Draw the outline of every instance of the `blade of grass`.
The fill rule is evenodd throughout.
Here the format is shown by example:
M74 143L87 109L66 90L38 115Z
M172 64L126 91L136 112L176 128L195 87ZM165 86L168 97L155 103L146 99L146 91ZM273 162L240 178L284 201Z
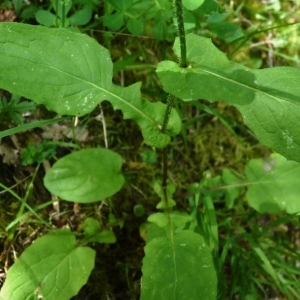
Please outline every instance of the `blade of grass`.
M63 121L68 119L72 117L67 116L67 117L58 118L34 122L27 124L25 124L0 132L0 139L4 137L9 136L16 133L26 131L33 128L46 126L49 125Z

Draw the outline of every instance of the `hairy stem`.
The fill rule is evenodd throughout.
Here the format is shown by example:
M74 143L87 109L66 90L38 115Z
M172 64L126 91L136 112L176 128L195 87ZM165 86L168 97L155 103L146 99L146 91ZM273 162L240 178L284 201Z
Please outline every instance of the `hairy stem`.
M180 45L180 67L186 68L185 67L187 66L186 53L186 46L185 31L184 26L183 9L182 0L176 0L174 1L175 9L177 24L177 29Z
M178 34L180 42L180 67L186 67L187 64L186 59L186 43L184 26L183 11L182 0L174 0L174 6L176 15L177 25ZM167 106L165 114L162 129L162 133L166 133L169 120L170 116L176 97L169 93L167 101ZM167 152L167 148L163 148L163 172L162 187L164 191L166 207L168 207L168 202L166 189L167 187L167 171L168 167Z
M161 133L165 133L167 132L167 128L171 112L175 102L176 96L169 94L167 98L167 105L164 117L164 119L161 131L163 132Z
M167 156L168 152L168 147L164 147L166 148L163 148L163 154L162 167L163 173L162 182L162 186L164 194L165 202L167 209L168 210L169 210L167 192L167 178L168 164L168 160ZM165 133L166 133L167 129L167 127L171 112L172 109L176 98L174 95L170 94L168 96L167 102L167 106L164 118L164 120L162 128L162 132Z

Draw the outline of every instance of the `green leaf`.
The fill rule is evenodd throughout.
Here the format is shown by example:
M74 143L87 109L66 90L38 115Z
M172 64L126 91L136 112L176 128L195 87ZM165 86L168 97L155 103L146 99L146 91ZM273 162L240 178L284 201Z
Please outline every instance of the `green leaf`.
M134 0L108 0L109 3L117 9L123 11L125 11L133 4Z
M246 166L245 172L249 186L246 194L249 205L259 212L262 213L279 213L286 212L290 214L299 213L300 211L300 203L299 199L300 191L300 185L298 184L300 175L300 164L292 161L288 161L282 156L274 153L269 160L257 159L251 160Z
M85 238L92 242L104 243L109 244L114 243L116 242L116 238L113 232L109 230L105 230L101 229L99 222L95 219L93 218L87 218L85 221L85 227L84 231L85 235Z
M88 7L83 8L83 9L78 11L72 15L69 19L70 24L73 25L77 26L81 25L85 25L86 24L91 20L92 16L92 7L86 6Z
M0 23L0 63L1 67L0 80L0 87L7 90L46 105L50 109L62 115L75 115L79 116L89 113L100 103L105 100L110 101L115 109L121 109L126 119L131 118L140 125L146 143L155 147L165 147L169 142L171 137L160 132L163 121L166 105L162 103L153 103L141 98L140 82L125 88L112 84L112 71L113 67L108 50L99 45L95 40L83 34L74 33L62 28L58 29L50 29L42 27L15 23ZM181 120L174 109L172 112L168 134L179 134L181 125Z
M124 14L121 12L116 12L116 13L109 15L103 17L103 24L107 27L111 29L116 31L119 30L123 26L124 22Z
M82 286L86 283L89 276L94 266L95 251L87 247L77 247L74 234L68 230L57 230L51 232L37 240L25 250L19 258L9 270L4 285L1 290L0 297L1 300L29 300L33 299L62 300L68 300L77 294Z
M63 0L59 1L54 1L53 4L54 11L55 11L60 19L62 19L66 17L72 6L72 0ZM57 7L56 5L57 3Z
M106 149L96 148L91 148L78 151L65 156L56 162L46 175L44 179L44 184L49 191L54 194L65 200L83 203L89 203L99 201L111 196L120 190L124 183L124 178L121 173L122 159L117 153Z
M218 2L217 4L216 0L205 0L204 3L194 12L198 15L208 15L212 13L217 11L218 7Z
M143 34L144 30L145 21L141 18L137 19L129 19L127 23L127 28L130 33L135 35L139 35Z
M14 9L14 11L18 14L19 14L21 10L24 3L23 4L23 0L12 0L13 5Z
M156 213L149 216L148 219L149 222L153 223L162 228L168 229L169 227L169 217L172 222L173 229L175 232L178 228L182 228L193 221L192 217L186 213L180 212L171 212L168 217L166 213Z
M213 23L209 25L210 30L217 35L217 37L227 42L228 43L232 42L244 36L244 35L243 31L239 25L233 23L225 22L219 22L217 23Z
M0 132L0 138L1 138L12 135L13 134L25 131L33 128L46 126L49 125L53 124L69 119L69 117L64 117L62 118L58 118L46 120L39 121L21 125L10 129L6 130Z
M160 237L152 239L145 247L145 257L143 260L143 266L142 270L143 274L141 285L142 289L141 296L141 300L148 300L157 299L161 300L170 299L174 300L193 299L203 299L208 300L216 299L217 293L217 278L213 263L212 256L210 250L205 243L203 237L191 231L184 230L174 235L173 239Z
M20 102L20 96L13 94L10 101L9 101L4 97L0 98L0 117L7 120L8 118L16 123L23 124L24 120L22 113L27 112L28 112L35 109L36 107L35 103L31 101L24 101Z
M144 151L140 153L140 155L144 162L148 163L149 164L155 164L157 162L158 158L158 156L156 152L152 150L148 149L145 149Z
M228 169L224 169L223 171L222 178L222 182L225 186L224 193L225 191L225 199L226 207L229 209L233 208L234 203L235 199L239 196L241 189L242 188L238 185L241 184L241 180L240 180Z
M164 189L163 191L162 183L160 180L156 180L154 183L154 190L157 195L161 198L161 201L157 204L156 208L159 209L169 209L175 206L176 204L176 202L172 199L172 195L173 195L176 189L174 185L170 184L167 184L166 191L168 202L166 206L165 198Z
M29 145L25 148L23 148L20 157L24 166L36 163L42 163L44 159L50 159L56 155L56 146L44 140L40 143L36 145Z
M51 12L44 10L38 10L35 16L38 23L47 27L53 27L55 24L56 20L56 16L51 13Z
M186 9L190 10L194 10L200 7L204 2L204 0L183 0L183 5Z
M152 240L158 237L168 238L165 228L160 227L158 226L154 223L144 223L146 228L145 231L145 233L140 231L140 233L144 234L144 238L143 235L141 235L147 242L148 243Z
M223 100L237 108L242 114L244 121L255 134L261 143L290 159L300 162L300 138L298 125L300 118L300 69L288 67L278 67L270 69L252 70L240 64L229 61L226 56L213 45L210 39L204 38L190 33L187 37L187 57L189 64L189 68L180 68L175 62L165 61L160 63L157 72L165 91L169 92L186 101L205 99L211 102ZM179 57L179 43L177 38L174 48L176 53Z

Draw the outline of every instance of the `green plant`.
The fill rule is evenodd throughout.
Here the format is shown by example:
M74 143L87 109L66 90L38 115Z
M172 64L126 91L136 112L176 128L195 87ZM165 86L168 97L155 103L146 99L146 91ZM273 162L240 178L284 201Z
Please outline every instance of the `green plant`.
M10 121L10 120L18 124L23 124L24 120L22 113L28 112L34 110L36 107L35 103L31 101L24 101L20 102L20 96L13 94L10 101L8 101L5 97L1 97L0 100L0 120L3 121Z
M131 0L123 0L119 1L113 0L108 0L105 5L106 10L105 15L101 18L102 24L111 30L124 30L125 28L131 33L135 35L142 35L147 29L149 23L154 21L154 25L150 27L152 32L156 39L163 40L174 37L174 30L170 23L172 15L172 5L170 1L161 0L157 1L145 0L147 1Z
M73 5L72 0L60 1L56 0L51 4L50 8L53 8L55 15L48 10L38 10L36 13L36 19L38 23L47 27L68 27L72 26L85 25L91 20L92 16L93 7L92 3L82 3L84 4L83 8L75 12L75 13L68 17L69 12Z
M176 15L179 37L175 42L174 50L181 62L164 61L158 64L157 72L165 91L169 93L167 105L160 102L153 103L141 97L140 84L136 83L128 87L121 87L112 83L113 68L108 51L89 37L62 29L51 29L20 24L0 23L0 54L2 70L0 77L0 87L33 100L62 115L81 116L91 112L101 101L108 100L115 109L120 109L126 119L132 119L140 126L145 144L162 149L163 176L161 181L155 180L154 190L160 198L157 208L163 211L149 216L148 220L152 225L148 228L143 267L141 299L198 299L200 294L203 299L214 299L218 296L217 277L221 278L220 272L230 246L240 246L232 240L224 246L220 260L218 256L220 250L218 228L212 192L218 180L222 180L227 186L233 184L233 190L225 189L226 205L231 208L242 186L241 179L226 169L221 177L204 181L191 187L194 197L189 198L191 214L172 211L176 203L174 195L176 188L167 178L167 146L172 136L176 136L181 130L181 119L173 107L177 97L186 102L203 99L213 102L221 100L236 107L241 113L245 122L263 144L295 162L288 162L279 155L274 158L278 167L271 174L261 169L263 161L251 161L246 170L249 204L259 212L281 212L296 213L300 211L292 194L289 203L284 203L269 191L269 186L275 182L280 190L283 183L290 182L290 174L297 174L300 160L297 122L300 118L299 97L300 72L296 69L287 67L259 70L253 70L231 61L206 38L191 34L185 35L181 0L175 0ZM75 234L67 230L52 231L29 246L10 270L0 294L1 299L41 298L54 299L68 299L77 294L81 286L85 284L93 266L95 251L85 245L89 242L114 242L114 237L106 227L102 227L93 219L86 219L84 236L76 246ZM122 157L109 149L91 148L72 153L58 160L44 178L44 184L50 192L67 201L83 203L91 203L108 198L120 190L125 182L121 169ZM246 237L260 260L260 266L282 291L287 293L284 287L285 281L276 273L261 247L245 230L239 228L241 239ZM255 187L267 193L263 203L257 201ZM186 1L188 10L199 9L194 1ZM198 208L201 201L205 212L200 215ZM250 288L244 296L256 295ZM24 276L26 269L31 269L31 274ZM297 273L293 270L290 279ZM241 246L235 259L242 251ZM235 266L240 266L235 262L231 263ZM256 181L256 186L249 185ZM283 261L277 258L278 264Z
M46 141L43 141L43 142L37 145L38 146L30 145L29 145L25 148L22 151L21 157L23 166L24 165L28 165L36 163L40 163L45 159L49 159L55 156L56 154L56 147L52 144Z

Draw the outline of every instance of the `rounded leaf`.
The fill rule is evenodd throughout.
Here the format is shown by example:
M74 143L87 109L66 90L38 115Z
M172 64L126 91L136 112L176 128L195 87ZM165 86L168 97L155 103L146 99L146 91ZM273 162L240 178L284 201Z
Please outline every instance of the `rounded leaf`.
M257 159L251 160L246 166L245 172L249 184L247 194L247 199L250 206L260 213L281 213L285 212L289 214L299 213L300 209L300 203L299 199L300 189L299 181L300 171L300 164L293 161L288 161L282 156L278 154L273 154L269 160Z
M70 24L77 26L84 25L85 25L91 20L92 16L92 7L86 7L81 10L78 11L69 18Z
M127 23L127 28L131 34L138 35L139 35L143 34L144 30L144 26L145 24L144 20L140 18L141 19L129 19Z
M47 27L53 27L55 25L56 19L55 14L54 16L51 12L44 10L41 10L37 11L35 16L38 23Z
M196 233L191 231L184 230L174 235L173 239L162 237L155 238L148 243L145 248L145 257L143 260L143 276L141 284L142 289L141 300L162 300L166 299L183 300L199 299L212 300L216 299L217 293L217 277L213 262L211 251L205 243L203 237Z
M44 184L49 191L54 194L65 200L84 203L89 203L99 201L111 196L120 190L124 183L124 178L121 172L122 160L121 156L116 153L106 149L98 148L91 148L78 151L68 155L57 161L46 175L44 179Z

